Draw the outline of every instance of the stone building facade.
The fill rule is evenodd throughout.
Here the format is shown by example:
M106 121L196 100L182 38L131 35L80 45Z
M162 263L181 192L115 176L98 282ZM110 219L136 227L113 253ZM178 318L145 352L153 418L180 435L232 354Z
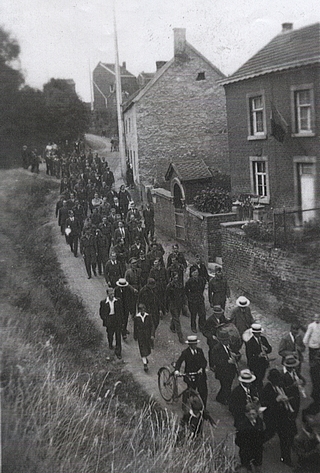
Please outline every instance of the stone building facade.
M171 162L180 161L184 159L202 159L209 168L229 174L229 165L227 147L227 137L225 95L223 87L217 83L225 76L192 46L186 40L186 29L174 29L174 57L160 68L150 82L134 97L124 105L124 117L127 154L133 166L135 181L145 185L152 184L166 187L165 174Z

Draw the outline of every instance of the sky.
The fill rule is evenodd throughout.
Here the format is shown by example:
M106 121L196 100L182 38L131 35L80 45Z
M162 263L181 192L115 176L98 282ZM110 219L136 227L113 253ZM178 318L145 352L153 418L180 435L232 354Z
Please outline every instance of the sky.
M156 60L170 60L173 56L173 28L186 28L187 41L191 44L225 74L230 75L281 31L281 23L292 22L295 29L320 21L320 11L319 0L115 0L0 0L0 24L17 39L21 47L20 64L28 85L39 89L52 78L73 79L76 84L76 90L82 100L89 102L91 98L90 87L90 74L99 62L115 63L113 8L113 1L115 5L120 63L125 62L129 71L137 76L140 72L154 72Z

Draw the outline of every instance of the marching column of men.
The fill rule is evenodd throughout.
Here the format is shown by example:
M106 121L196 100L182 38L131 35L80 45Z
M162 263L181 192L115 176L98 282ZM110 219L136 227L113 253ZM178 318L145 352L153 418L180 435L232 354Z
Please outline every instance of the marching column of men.
M303 444L297 433L297 419L302 398L306 397L305 381L301 374L304 351L308 348L313 401L302 411L302 420L312 439L320 444L320 438L316 431L315 417L320 411L320 316L316 316L305 332L298 322L292 324L288 333L283 335L278 350L283 369L270 368L272 347L261 324L254 320L250 308L250 301L242 294L236 301L236 305L226 317L225 310L226 301L230 296L229 286L221 268L217 266L214 277L210 277L200 255L196 255L194 262L189 265L176 243L165 261L165 251L154 235L154 210L150 203L140 212L131 198L129 191L122 185L117 193L114 187L114 178L107 164L90 152L88 157L72 159L61 184L62 195L56 207L56 215L62 233L76 258L79 244L88 277L103 275L107 285L106 298L100 302L100 316L106 329L109 348L121 360L122 340L126 341L129 335L128 326L129 317L133 317L133 338L137 341L144 371L149 371L149 357L157 339L157 329L162 319L170 313L171 319L169 327L181 344L188 344L175 364L177 376L183 364L185 374L192 373L191 387L198 390L205 408L208 395L206 367L207 361L196 334L201 331L208 343L208 364L220 386L215 401L228 408L233 417L242 471L260 471L263 457L263 444L277 434L280 444L281 462L292 466L292 450L295 444L299 444L299 462L303 457ZM188 317L193 335L184 336L180 316ZM204 294L206 286L212 312L207 319ZM239 383L233 388L235 378ZM246 364L242 358L245 352Z

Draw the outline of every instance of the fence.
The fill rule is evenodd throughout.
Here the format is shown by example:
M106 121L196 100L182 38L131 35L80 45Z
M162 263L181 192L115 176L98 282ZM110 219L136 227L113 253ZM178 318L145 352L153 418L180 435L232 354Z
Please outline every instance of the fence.
M275 247L281 247L296 246L304 242L310 241L320 238L320 222L319 215L320 207L315 207L317 208L288 210L284 208L282 211L277 210L273 210L272 215L272 221L273 241Z

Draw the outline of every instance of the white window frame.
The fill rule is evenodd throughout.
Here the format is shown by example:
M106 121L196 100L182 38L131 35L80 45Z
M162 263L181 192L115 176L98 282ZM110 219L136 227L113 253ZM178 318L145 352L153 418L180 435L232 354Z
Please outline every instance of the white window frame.
M265 176L265 181L264 186L266 189L266 195L262 196L259 196L259 203L264 203L266 204L270 203L270 193L269 180L268 157L253 156L249 156L250 166L250 177L252 193L258 195L258 182L257 178L260 174ZM265 173L257 173L254 168L256 163L263 162L265 163Z
M292 131L293 129L292 137L310 137L315 136L315 118L314 95L314 88L313 84L301 84L303 85L291 86L291 103L292 125ZM305 130L301 129L300 118L300 110L308 108L309 114L308 120L309 122L309 129ZM310 104L301 104L300 107L297 103L297 99L299 92L303 92L307 90L310 92Z
M267 137L266 109L265 92L262 90L254 93L247 94L247 109L248 131L248 140L253 140L266 139ZM263 131L256 131L256 124L257 122L256 117L258 112L262 112ZM262 102L262 107L255 109L253 109L252 105L255 98L260 98L261 96Z

